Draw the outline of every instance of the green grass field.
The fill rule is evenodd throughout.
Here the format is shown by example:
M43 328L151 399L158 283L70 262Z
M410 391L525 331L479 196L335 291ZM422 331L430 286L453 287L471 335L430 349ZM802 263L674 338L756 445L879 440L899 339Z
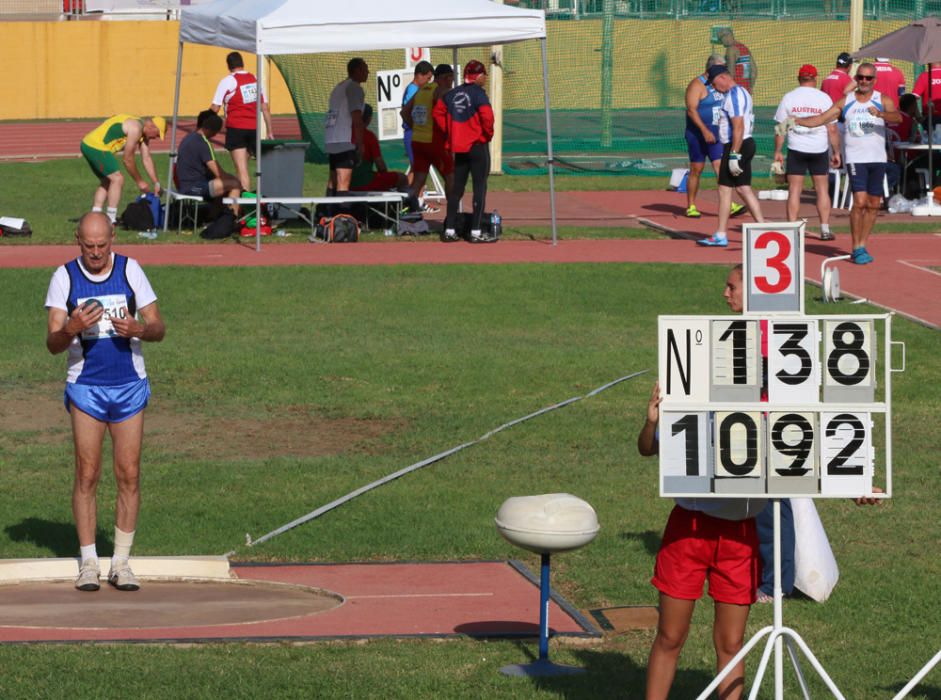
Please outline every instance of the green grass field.
M657 602L648 580L670 502L657 496L657 461L639 458L633 445L653 377L647 375L503 432L484 443L388 485L253 549L244 545L245 532L259 536L359 486L518 417L655 364L656 315L726 313L721 293L725 271L714 266L604 265L431 266L249 269L149 268L168 328L166 341L144 348L155 394L148 413L143 472L143 509L134 551L139 555L235 553L238 560L307 561L498 559L522 556L496 533L492 518L505 497L565 490L590 501L598 512L603 531L592 545L554 560L554 586L580 609ZM367 643L154 645L24 645L0 647L0 698L496 697L641 698L651 633L638 631L587 642L552 642L554 660L588 667L589 673L579 678L531 680L502 677L498 667L530 659L535 642L382 640ZM801 633L848 698L889 698L937 651L941 528L934 512L941 483L935 423L939 414L937 332L899 319L893 337L908 344L908 369L894 380L895 498L875 508L858 508L847 501L817 501L841 570L841 580L827 604L793 599L785 603L785 622ZM0 292L9 301L0 367L0 548L5 558L73 556L77 548L69 506L72 458L68 422L60 401L66 359L47 355L42 306L49 270L2 270ZM712 678L711 604L699 605L673 697L693 698ZM102 554L110 549L114 479L105 478L99 498ZM911 697L941 697L941 677L935 671ZM863 308L808 302L808 313L863 312ZM771 623L770 606L754 607L748 633ZM812 677L815 697L823 686ZM767 680L761 698L772 697Z
M34 232L32 237L27 239L7 238L2 240L3 245L38 243L67 243L72 242L76 218L90 208L96 182L82 158L37 162L0 163L0 178L5 184L0 190L0 211L6 216L17 216L28 220ZM593 177L568 177L558 182L559 189L580 190L664 189L668 180L662 176L645 176L615 177L597 176ZM548 191L548 178L503 175L491 177L489 185L492 191ZM322 194L326 184L326 166L305 165L304 194ZM597 237L624 236L624 232L617 229L580 228L560 231L562 237ZM508 227L505 231L507 237L550 236L548 230L535 227L519 230ZM200 242L200 238L189 235L179 237L174 229L170 235L160 237L157 242ZM119 212L138 195L134 184L126 182ZM158 174L165 180L167 165L166 155L159 155L154 158ZM309 234L309 228L300 221L287 226L288 231L300 236ZM118 230L119 240L141 242L136 233ZM227 156L223 156L223 167L233 170ZM384 238L380 231L366 240L378 240ZM660 235L632 231L627 235Z
M0 245L59 244L72 243L76 218L90 208L95 182L82 158L38 162L0 163L0 178L6 184L0 190L0 214L26 218L34 231L31 238L3 238ZM560 176L557 181L557 191L664 190L669 179L661 175L643 176ZM587 227L559 227L559 238L660 238L664 234L644 228ZM490 191L519 192L548 191L548 178L513 175L502 175L489 178ZM878 234L897 232L937 232L937 224L932 222L888 223L879 221ZM508 239L551 238L551 231L548 227L504 225L504 236ZM326 171L324 166L306 164L303 191L309 194L324 192ZM309 233L309 227L299 220L283 225L290 236L284 239L271 238L266 244L290 244L303 241ZM152 243L202 243L201 239L189 232L181 236L172 229ZM118 242L147 243L136 232L118 230ZM136 188L126 183L120 212L136 195ZM364 233L364 241L386 241L381 230ZM156 156L158 174L166 173L166 156ZM768 177L755 177L755 188L771 187ZM714 189L714 179L706 178L702 189ZM834 231L848 232L848 226L835 226Z

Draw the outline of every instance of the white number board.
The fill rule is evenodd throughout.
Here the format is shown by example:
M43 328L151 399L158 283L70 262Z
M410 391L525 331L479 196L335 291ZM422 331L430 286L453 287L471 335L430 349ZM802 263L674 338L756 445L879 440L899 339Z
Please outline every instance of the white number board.
M872 402L875 390L875 356L874 352L875 336L874 323L870 320L840 319L824 321L825 370L824 389L825 401L853 401Z
M875 372L878 344L877 321L885 322L884 343L891 342L887 315L823 316L775 316L762 320L753 316L659 317L659 361L662 402L659 432L661 495L691 497L766 496L856 497L871 494L876 461L872 414L886 414L885 448L888 440L890 395L877 402ZM890 478L890 459L886 448L885 471Z
M745 224L743 230L742 301L745 313L735 316L660 316L658 320L658 365L661 396L659 438L661 495L677 497L799 497L856 497L872 495L877 442L883 461L887 497L891 495L891 372L896 371L890 366L891 314L806 316L804 312L804 222ZM882 342L883 397L879 401L876 369ZM874 414L884 416L881 443L874 434ZM882 322L882 338L876 329Z
M733 400L756 401L760 398L762 380L759 321L755 319L745 319L740 317L711 321L711 370L710 401L729 401Z
M405 67L413 70L416 65L423 60L426 61L431 62L431 48L416 48L405 48Z
M775 314L780 313L804 313L803 259L803 222L781 223L747 224L743 225L743 245L744 253L743 276L744 284L743 303L745 313Z
M403 138L403 132L401 116L402 102L406 86L411 82L414 76L414 69L386 70L376 72L376 88L377 92L376 103L377 120L375 126L380 140Z
M769 400L773 402L805 403L817 401L820 381L819 371L819 335L817 322L798 318L796 319L776 319L768 322L767 361L767 375Z
M660 372L659 377L662 396L674 403L706 403L710 398L710 323L708 319L700 318L673 319L669 317L660 317L659 330Z

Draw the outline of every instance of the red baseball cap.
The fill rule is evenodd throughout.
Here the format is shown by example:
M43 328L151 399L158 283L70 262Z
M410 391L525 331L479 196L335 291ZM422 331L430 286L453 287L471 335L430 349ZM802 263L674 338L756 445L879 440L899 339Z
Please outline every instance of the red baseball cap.
M465 78L482 74L487 74L484 64L476 60L471 60L466 64L463 72Z
M805 64L800 67L798 74L799 77L817 77L818 73L814 65L810 64Z

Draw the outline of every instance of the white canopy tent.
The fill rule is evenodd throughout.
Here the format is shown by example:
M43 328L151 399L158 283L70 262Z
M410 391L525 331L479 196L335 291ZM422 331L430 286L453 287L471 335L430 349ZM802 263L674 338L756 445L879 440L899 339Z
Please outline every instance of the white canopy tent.
M216 0L183 9L181 13L175 95L171 134L170 183L176 155L175 148L184 43L212 45L253 53L258 56L258 81L263 84L264 57L272 55L362 51L414 47L459 47L503 44L534 39L541 40L552 234L554 245L557 237L553 155L549 98L545 18L542 10L524 10L485 0L438 0L431 6L426 3L411 2L391 4L384 0L347 0L341 3L316 0ZM260 206L259 200L256 233L256 249L260 249ZM255 152L261 154L261 132L259 128ZM262 175L259 162L256 173L258 192ZM256 108L261 123L260 100Z

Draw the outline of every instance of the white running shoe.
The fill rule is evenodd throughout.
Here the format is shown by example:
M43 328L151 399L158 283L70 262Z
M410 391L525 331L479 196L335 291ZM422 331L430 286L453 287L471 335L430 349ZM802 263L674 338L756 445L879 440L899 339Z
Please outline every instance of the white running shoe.
M140 587L139 582L133 573L128 563L125 561L116 566L112 564L108 577L109 583L117 589L123 591L137 591Z
M82 591L97 591L100 587L100 571L98 559L86 559L81 563L78 576L75 580L75 589Z

